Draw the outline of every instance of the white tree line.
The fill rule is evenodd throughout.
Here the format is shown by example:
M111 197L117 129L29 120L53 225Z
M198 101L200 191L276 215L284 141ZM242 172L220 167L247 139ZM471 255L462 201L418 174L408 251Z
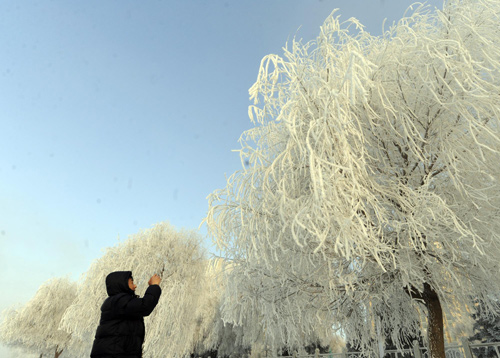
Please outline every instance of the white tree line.
M253 322L246 322L238 326L222 322L221 296L227 283L222 281L225 277L221 271L229 268L219 259L208 260L202 248L199 235L192 231L177 231L167 223L161 223L148 230L143 230L104 252L103 256L93 262L91 266L78 283L72 282L67 278L55 278L43 283L33 298L22 307L5 311L0 330L0 340L21 352L23 356L36 353L41 357L84 357L89 355L94 335L100 316L99 308L106 295L104 281L107 274L112 271L132 269L139 292L145 290L148 277L154 272L162 273L164 279L161 284L163 291L157 310L146 321L145 357L187 357L193 355L216 354L220 356L243 356L252 354L256 357L261 357L269 352L265 337L265 332L261 330L258 338L251 342L244 341L245 332L262 326L258 319ZM303 345L319 342L339 352L344 343L339 336L322 336L317 334L303 339ZM307 354L303 349L296 353Z
M167 223L159 223L150 229L141 231L113 247L108 248L102 256L94 262L78 283L72 282L67 278L57 278L49 280L42 285L32 299L20 308L6 310L0 329L0 340L12 347L21 349L24 353L34 353L49 357L84 357L89 356L100 315L100 307L106 297L105 278L109 272L124 270L132 270L138 293L145 291L148 279L154 272L164 276L161 283L162 293L159 303L151 315L145 320L146 332L144 347L144 357L185 357L208 354L215 351L220 356L241 355L250 353L250 347L243 344L243 328L222 321L220 299L225 283L221 281L220 273L222 266L219 259L208 259L201 244L201 238L195 231L177 230Z
M20 309L11 309L4 313L4 318L0 331L0 339L9 345L46 356L80 357L89 356L100 315L100 307L106 297L105 278L111 271L132 270L138 293L145 291L149 277L154 273L161 274L164 278L161 283L162 295L156 309L146 320L145 357L178 357L216 349L222 336L230 334L228 327L220 323L219 307L220 287L214 284L216 274L219 269L216 262L208 260L200 242L200 236L194 231L177 231L167 223L161 223L148 230L143 230L113 247L107 249L103 255L93 263L77 284L66 278L52 279L43 284L33 298Z

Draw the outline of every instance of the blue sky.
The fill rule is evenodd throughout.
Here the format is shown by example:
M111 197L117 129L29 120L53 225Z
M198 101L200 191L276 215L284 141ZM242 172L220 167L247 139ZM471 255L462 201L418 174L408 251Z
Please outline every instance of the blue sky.
M197 229L208 209L206 195L225 185L225 178L241 167L239 156L231 150L240 149L237 140L243 131L252 127L247 115L249 87L255 82L261 58L270 53L282 54L282 47L295 36L307 41L315 38L324 19L337 7L343 20L356 16L372 34L380 34L384 17L391 22L401 17L412 1L392 0L285 0L220 1L216 0L148 1L113 0L105 1L0 1L0 254L1 286L0 309L29 300L43 282L52 277L69 275L76 280L105 249L131 234L165 220L176 226ZM441 0L432 0L429 5L441 7ZM207 238L206 248L214 250ZM9 357L0 347L0 356Z

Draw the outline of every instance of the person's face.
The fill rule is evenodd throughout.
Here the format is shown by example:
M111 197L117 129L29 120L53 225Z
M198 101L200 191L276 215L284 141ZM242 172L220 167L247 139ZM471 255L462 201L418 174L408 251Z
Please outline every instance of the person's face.
M129 278L128 281L128 285L131 290L135 291L137 287L134 283L132 278Z

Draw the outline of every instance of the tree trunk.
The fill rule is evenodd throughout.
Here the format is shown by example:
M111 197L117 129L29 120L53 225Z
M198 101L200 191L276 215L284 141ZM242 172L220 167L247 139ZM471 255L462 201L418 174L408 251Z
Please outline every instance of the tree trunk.
M63 349L59 351L58 352L58 347L57 345L55 352L54 358L59 358L59 357L62 353L64 349Z
M376 327L377 341L379 353L379 357L382 358L385 356L385 347L386 339L382 333L381 330L380 325L381 327L380 321L378 318L376 321Z
M431 287L429 284L425 283L424 286L423 298L428 312L428 333L427 331L429 346L429 358L445 358L443 319L442 310L439 298L436 292Z

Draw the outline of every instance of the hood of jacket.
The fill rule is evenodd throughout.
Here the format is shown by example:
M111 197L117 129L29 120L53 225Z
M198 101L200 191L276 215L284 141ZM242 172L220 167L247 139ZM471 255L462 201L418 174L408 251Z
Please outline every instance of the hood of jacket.
M113 296L120 293L124 293L131 294L135 295L135 292L129 288L128 283L128 279L132 277L132 271L117 271L109 274L106 278L106 286L107 292L109 296Z

